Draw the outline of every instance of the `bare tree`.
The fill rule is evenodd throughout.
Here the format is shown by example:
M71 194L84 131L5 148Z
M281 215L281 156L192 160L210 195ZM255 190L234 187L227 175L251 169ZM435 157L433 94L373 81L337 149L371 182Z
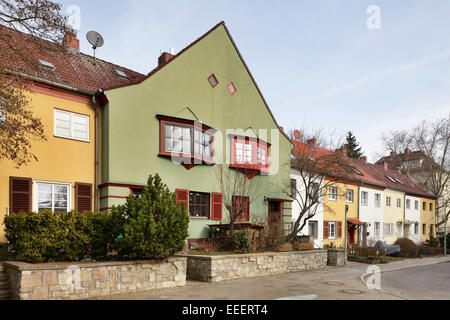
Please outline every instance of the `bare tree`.
M23 69L32 74L38 70L37 59L29 52L42 50L63 51L62 40L66 32L73 32L66 24L66 17L61 14L61 5L48 0L0 0L0 145L0 159L11 160L19 167L33 160L37 160L36 156L31 152L31 140L37 140L44 141L46 138L41 120L35 116L30 108L30 101L29 94L32 83L31 78L24 74ZM23 32L29 35L26 43L16 40L17 32Z
M382 136L382 139L385 150L392 152L401 159L396 160L401 164L402 171L412 180L421 185L429 192L438 198L435 209L437 220L437 227L441 226L450 215L450 211L444 212L445 208L450 209L450 196L446 190L450 184L450 114L448 117L435 120L430 122L425 120L410 130L400 131L394 131ZM410 162L411 153L403 151L409 149L420 152L421 162L413 165Z
M292 231L286 238L287 243L291 241L299 234L307 224L309 220L315 216L320 206L325 207L324 197L329 191L330 187L335 187L337 192L336 196L341 196L345 195L345 190L339 188L335 181L342 179L348 179L351 174L351 164L347 158L341 153L327 150L326 152L313 152L314 146L308 143L301 143L296 146L292 152L291 167L294 174L300 177L295 185L291 184L289 194L299 206L299 215L293 225ZM326 208L332 212L332 208Z

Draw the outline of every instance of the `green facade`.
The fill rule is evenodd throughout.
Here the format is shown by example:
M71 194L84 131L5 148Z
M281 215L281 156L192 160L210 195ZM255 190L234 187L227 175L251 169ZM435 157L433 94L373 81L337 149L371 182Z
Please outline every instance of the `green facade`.
M156 116L163 115L179 118L199 121L222 132L225 146L226 133L227 129L242 129L254 137L258 135L260 129L268 130L267 137L258 137L272 144L268 157L278 158L278 171L272 175L254 177L255 181L262 180L263 191L259 199L251 199L250 212L250 222L268 218L268 203L263 197L291 200L284 192L290 184L290 153L292 144L279 130L238 53L224 25L220 24L203 38L188 48L160 70L140 84L104 91L109 102L104 107L102 115L102 184L110 184L101 188L100 208L106 209L124 202L124 197L130 194L130 189L124 185L145 185L149 174L159 174L170 190L181 189L205 193L220 192L216 176L217 166L201 165L188 170L182 166L173 163L170 158L158 156L160 148L160 122ZM219 221L190 219L189 238L204 238L208 236L208 224L220 223ZM207 80L211 74L215 75L219 83L214 89ZM237 92L232 96L226 87L231 81L236 86ZM223 209L224 222L227 222L227 212ZM290 209L283 213L284 218L291 214ZM271 135L271 130L277 133L274 140Z

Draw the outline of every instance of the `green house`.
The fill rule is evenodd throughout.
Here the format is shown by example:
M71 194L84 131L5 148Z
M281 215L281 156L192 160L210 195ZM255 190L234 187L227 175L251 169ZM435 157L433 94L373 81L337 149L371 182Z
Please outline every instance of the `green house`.
M290 183L290 156L292 144L277 124L255 81L237 48L225 24L221 22L201 37L177 54L164 53L160 56L157 67L141 83L115 88L104 88L101 128L102 134L100 205L102 211L124 202L126 197L133 193L137 195L146 183L149 175L158 173L169 189L177 193L178 201L186 205L190 215L189 238L192 242L209 237L209 225L229 223L230 214L227 210L227 202L244 210L239 212L239 221L272 227L277 223L287 230L291 221L290 198L287 191ZM244 186L251 186L249 193L239 191ZM238 186L227 188L233 184Z

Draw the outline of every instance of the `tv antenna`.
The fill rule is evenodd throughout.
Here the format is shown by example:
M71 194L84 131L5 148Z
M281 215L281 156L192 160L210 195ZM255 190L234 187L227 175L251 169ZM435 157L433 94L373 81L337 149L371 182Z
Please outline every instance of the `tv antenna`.
M89 43L93 46L94 54L94 60L95 58L95 50L98 48L103 46L104 44L104 40L103 38L98 32L94 31L89 31L86 36Z

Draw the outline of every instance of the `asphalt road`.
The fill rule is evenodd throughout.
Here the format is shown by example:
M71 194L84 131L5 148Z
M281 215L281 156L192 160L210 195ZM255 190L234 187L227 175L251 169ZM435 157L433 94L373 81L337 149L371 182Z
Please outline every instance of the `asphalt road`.
M384 272L381 275L381 289L384 291L401 298L417 300L450 300L450 261L446 262L424 266L408 268L400 270Z

